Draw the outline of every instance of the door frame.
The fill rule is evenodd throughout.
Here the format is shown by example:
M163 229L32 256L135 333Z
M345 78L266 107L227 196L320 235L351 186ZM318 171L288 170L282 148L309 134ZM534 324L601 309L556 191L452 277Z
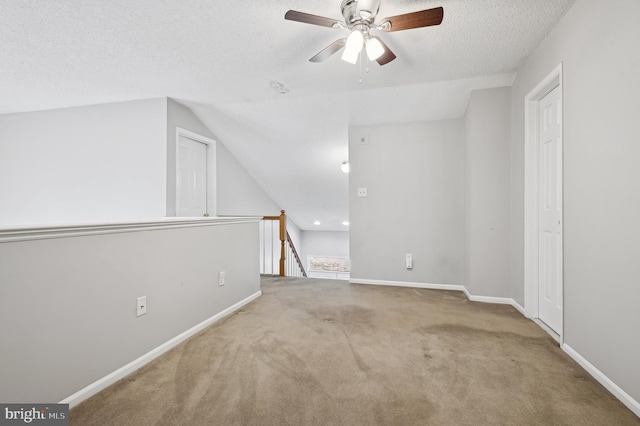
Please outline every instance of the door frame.
M524 171L525 178L524 205L524 305L526 318L539 319L539 305L538 301L539 287L538 267L539 263L539 201L540 183L538 142L540 118L539 113L539 101L557 87L559 88L562 143L562 147L559 162L563 171L564 141L564 117L563 78L563 66L561 62L557 67L550 72L538 85L525 96L525 131L524 152L525 156ZM560 330L557 330L561 346L564 341L564 253L560 265L562 269L560 286L562 317ZM564 225L564 214L562 213L563 231L561 237L561 253L563 253ZM564 188L564 173L561 172L561 187ZM564 189L561 199L563 213L564 211Z
M206 179L207 185L207 214L212 217L217 215L216 204L216 141L212 139L182 128L176 126L175 153L175 168L176 172L175 181L175 207L176 216L178 211L179 189L178 181L179 159L179 138L182 136L206 145L207 175Z

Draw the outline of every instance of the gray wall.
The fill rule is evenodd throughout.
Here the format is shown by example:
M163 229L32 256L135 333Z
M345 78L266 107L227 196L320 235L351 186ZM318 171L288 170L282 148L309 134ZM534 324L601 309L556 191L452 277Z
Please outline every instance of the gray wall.
M463 158L464 120L448 120L438 122L359 126L349 127L349 155L351 167L349 187L350 215L350 250L352 265L351 278L439 284L463 284ZM414 257L414 270L405 270L405 255L409 251ZM368 187L368 198L356 198L357 187ZM359 143L361 136L368 136L370 142L365 145Z
M148 231L18 242L0 242L0 370L0 402L57 402L132 361L183 332L260 290L256 223L246 223ZM136 297L147 295L148 310L146 316L136 317ZM226 283L224 287L217 286L218 271L226 270Z
M157 219L165 215L166 151L166 103L164 99L146 100L24 113L0 115L0 227L87 222L107 222L133 220Z
M512 89L512 140L511 155L512 205L512 238L511 279L513 296L523 304L523 260L524 170L524 97L562 61L564 70L564 341L636 400L640 402L640 342L638 331L640 323L640 263L637 258L640 238L640 122L638 110L640 95L640 27L637 22L640 15L640 2L633 0L606 2L594 0L578 0L551 34L519 71Z
M509 211L510 171L510 87L473 91L466 110L465 121L465 277L464 284L470 293L476 295L500 297L510 297L509 272L509 247L510 225Z

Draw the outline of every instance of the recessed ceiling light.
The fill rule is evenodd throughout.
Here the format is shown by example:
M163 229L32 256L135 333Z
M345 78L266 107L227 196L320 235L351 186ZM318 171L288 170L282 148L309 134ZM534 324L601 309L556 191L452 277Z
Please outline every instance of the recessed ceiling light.
M343 221L342 224L346 226L349 226L349 222L347 221Z
M317 226L319 226L321 224L320 221L316 220L313 224Z

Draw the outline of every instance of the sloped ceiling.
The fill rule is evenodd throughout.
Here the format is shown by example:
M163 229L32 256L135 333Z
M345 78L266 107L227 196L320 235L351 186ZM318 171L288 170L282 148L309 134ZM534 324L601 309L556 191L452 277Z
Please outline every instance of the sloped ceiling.
M190 107L211 129L300 228L316 230L346 230L340 223L348 218L348 176L340 172L340 163L348 158L348 125L436 120L463 117L471 90L510 85L518 69L575 0L382 0L379 18L440 6L444 7L445 17L441 26L389 33L379 35L399 58L381 68L377 63L353 66L340 60L339 53L322 63L308 63L309 58L337 39L345 36L347 32L283 20L288 9L341 19L340 0L272 1L136 0L25 0L2 3L0 17L0 114L156 97L170 96ZM272 82L282 83L289 91L283 96L271 87ZM313 226L314 219L321 221L322 226Z

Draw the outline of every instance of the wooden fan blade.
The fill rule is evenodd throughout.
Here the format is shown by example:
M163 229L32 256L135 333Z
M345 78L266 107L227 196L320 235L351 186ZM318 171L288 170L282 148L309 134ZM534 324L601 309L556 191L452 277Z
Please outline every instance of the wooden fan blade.
M321 62L327 59L334 54L344 47L346 43L346 38L336 40L336 41L308 60L311 62Z
M382 40L378 37L372 37L376 39L377 39L384 48L385 52L378 58L376 60L381 66L386 64L392 61L397 57Z
M285 15L285 19L299 22L322 26L333 28L340 24L340 22L334 19L324 17L305 13L292 10L288 10Z
M441 7L390 17L383 20L381 24L383 27L387 21L390 25L389 29L383 28L384 30L390 32L425 27L429 26L440 25L443 19L444 12L442 7Z

